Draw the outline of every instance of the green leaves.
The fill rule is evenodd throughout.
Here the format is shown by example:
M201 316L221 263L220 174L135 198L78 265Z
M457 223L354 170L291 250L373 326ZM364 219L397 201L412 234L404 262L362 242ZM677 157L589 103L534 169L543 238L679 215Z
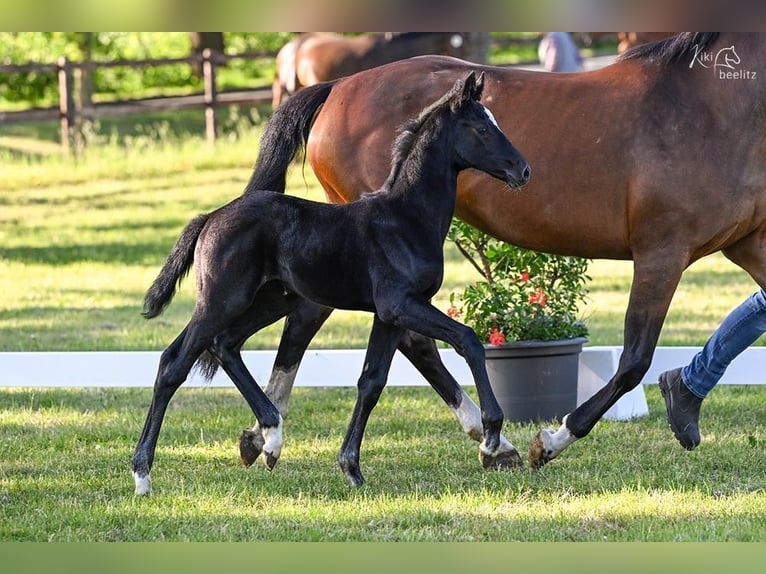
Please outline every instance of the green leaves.
M591 278L587 274L588 260L577 257L555 255L519 248L494 238L458 219L454 219L448 237L482 276L484 280L468 285L457 298L453 292L450 297L451 304L459 308L461 319L475 330L482 340L487 341L491 330L496 329L504 335L507 341L532 340L553 340L588 335L587 327L579 315L579 305L585 303L588 291L585 283Z

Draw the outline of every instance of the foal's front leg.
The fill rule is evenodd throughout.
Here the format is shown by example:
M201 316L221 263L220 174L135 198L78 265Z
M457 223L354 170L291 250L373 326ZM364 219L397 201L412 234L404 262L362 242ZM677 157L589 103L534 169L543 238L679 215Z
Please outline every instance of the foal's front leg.
M411 297L406 300L390 306L385 314L381 312L383 320L391 322L401 327L431 338L447 342L465 359L472 373L478 393L484 434L484 438L479 447L479 457L484 468L511 467L524 466L516 448L506 440L501 440L501 430L504 418L503 413L491 389L486 369L484 348L474 331L468 327L450 318L429 303Z
M450 407L465 433L472 439L481 444L484 436L481 410L454 378L442 362L439 352L433 339L408 330L399 345L399 349L426 379L443 400ZM497 456L483 458L482 462L485 468L500 469L513 469L523 465L521 458L515 446L500 433L500 448Z
M358 381L358 396L349 426L338 457L339 465L351 484L357 487L362 485L364 481L359 465L360 449L367 421L385 386L393 357L404 330L393 325L384 323L376 314L372 327L362 373Z

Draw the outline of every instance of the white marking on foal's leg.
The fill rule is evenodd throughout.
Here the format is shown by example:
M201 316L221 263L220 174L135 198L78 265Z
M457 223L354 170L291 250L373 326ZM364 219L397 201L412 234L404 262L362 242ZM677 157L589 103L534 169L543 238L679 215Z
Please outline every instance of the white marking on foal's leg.
M542 441L544 449L544 453L549 461L559 455L563 450L579 439L570 432L566 425L568 415L563 418L562 423L558 430L546 429L540 431Z
M486 454L492 456L503 452L516 451L516 448L501 433L499 447L496 453L489 452L483 442L483 427L480 409L465 392L461 390L462 397L460 404L457 408L453 408L453 412L460 423L463 430L469 437L476 441L481 443L479 448Z
M273 427L262 427L261 431L264 439L263 451L265 464L269 469L273 468L280 456L283 445L283 438L282 434L283 420L280 415L278 424Z
M139 476L136 472L132 472L135 483L135 495L147 495L151 493L151 479L149 474L143 476Z
M481 413L479 408L464 391L461 390L462 397L459 406L452 409L455 416L459 422L463 430L469 437L478 442L481 442L483 438L483 427L481 419Z
M285 417L287 413L289 400L290 396L298 370L298 364L290 368L286 369L277 368L273 370L269 381L264 391L271 401L277 408L282 416Z

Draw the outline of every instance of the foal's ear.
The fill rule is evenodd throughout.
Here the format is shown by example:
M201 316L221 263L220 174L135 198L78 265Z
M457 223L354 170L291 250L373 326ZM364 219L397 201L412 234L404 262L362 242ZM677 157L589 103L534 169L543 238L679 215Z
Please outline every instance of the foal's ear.
M475 99L474 95L476 88L476 75L474 71L471 71L470 73L463 83L463 88L461 96L461 103L466 103L471 100Z
M475 85L473 95L473 100L479 101L481 98L484 86L485 74L482 70L479 76L478 80L475 81Z
M477 81L476 73L472 71L463 83L463 87L461 97L461 104L464 104L470 101L479 101L481 98L484 85L484 73L482 71Z

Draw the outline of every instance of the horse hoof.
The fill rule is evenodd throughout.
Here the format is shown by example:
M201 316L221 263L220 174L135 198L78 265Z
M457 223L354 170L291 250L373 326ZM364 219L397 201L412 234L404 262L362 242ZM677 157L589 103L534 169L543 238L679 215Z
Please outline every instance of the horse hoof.
M263 439L260 433L252 431L253 430L244 429L240 435L239 447L241 460L244 466L250 467L257 459L260 456L263 444Z
M490 470L511 470L524 467L523 461L516 448L501 452L494 456L489 455L479 450L479 459L483 467L484 468Z
M546 447L543 433L547 431L539 431L530 444L529 455L529 462L531 467L537 469L542 467L553 459L552 450Z
M151 484L151 478L149 474L143 475L133 472L135 487L134 494L137 496L145 496L150 494L152 489Z
M357 488L363 485L365 481L358 464L341 459L339 459L339 465L342 471L351 485L352 486Z
M273 453L268 452L264 452L264 461L267 469L272 471L278 460L278 457L273 455Z
M353 487L358 488L362 486L365 481L361 473L358 469L354 471L344 471L344 473L349 482Z

